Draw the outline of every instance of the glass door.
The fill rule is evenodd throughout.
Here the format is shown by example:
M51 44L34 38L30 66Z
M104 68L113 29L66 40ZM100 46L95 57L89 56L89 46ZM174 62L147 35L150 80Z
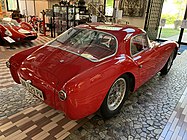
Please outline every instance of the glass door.
M114 0L105 0L105 15L108 16L113 16L114 4Z
M183 23L185 27L183 28L185 29L181 29L181 31L182 33L181 33L182 38L182 42L186 44L187 44L187 3L186 6L186 11L184 16L184 20ZM183 33L183 35L182 34Z
M182 0L165 0L163 5L161 17L161 21L162 21L166 22L162 24L161 22L159 32L157 38L163 40L172 40L177 41L181 40L180 38L182 37L182 42L186 42L187 44L187 30L184 30L181 37L181 27L182 21L183 21L185 16L184 16L186 12L186 1Z

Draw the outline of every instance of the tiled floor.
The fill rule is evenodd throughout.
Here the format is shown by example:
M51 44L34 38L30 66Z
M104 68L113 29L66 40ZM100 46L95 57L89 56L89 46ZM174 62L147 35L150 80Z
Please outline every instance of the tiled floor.
M128 139L137 140L158 140L160 137L160 140L169 140L171 139L176 140L182 138L183 140L187 140L185 134L187 129L185 119L186 116L182 115L182 110L186 108L185 102L187 102L186 92L187 82L186 84L187 76L187 51L185 51L180 55L178 55L170 71L166 76L162 77L158 74L157 74L134 93L133 93L125 103L120 112L117 116L105 121L100 117L94 116L90 121L86 123L80 128L69 135L65 140L84 139L88 140L92 139L119 140L130 140ZM173 120L171 124L167 125L169 120ZM165 137L161 137L161 133L165 133ZM175 118L171 117L172 113L175 115L176 114ZM182 109L179 102L183 102ZM176 127L178 126L182 126L184 128ZM178 112L173 113L173 111Z
M81 120L77 121L67 119L63 114L64 113L55 110L43 103L35 107L31 107L27 109L9 117L0 121L0 140L26 140L30 139L35 140L39 140L46 139L44 140L58 139L60 140L66 138L73 130L78 128L90 118L85 118Z
M34 107L30 107L25 110L22 111L2 120L0 120L0 140L19 140L23 139L27 140L29 139L36 140L47 139L45 140L52 139L63 139L67 137L73 130L78 128L89 119L89 117L78 121L72 121L65 117L63 113L53 109L43 103ZM0 88L6 89L7 88L12 86L16 86L16 84L11 77L9 69L6 66L6 61L9 59L0 59ZM9 49L8 50L9 46L0 46L0 55L9 51L22 50L22 49L31 47L37 45L43 44L51 40L51 38L48 38L43 36L39 36L38 39L33 42L21 44L16 44L13 46L16 50Z
M35 139L39 140L44 139L48 140L51 139L62 139L66 138L75 130L87 122L89 122L90 117L77 121L73 121L68 119L64 116L62 112L57 111L42 103L42 104L30 107L22 111L0 121L0 140L11 140L18 139L16 140L26 139L24 140L30 139L35 140ZM183 93L179 101L173 112L167 121L167 123L163 129L161 134L158 140L187 140L187 87ZM8 59L0 59L0 88L5 88L10 87L14 85L15 87L15 84L12 79L9 71L6 67L5 63ZM16 50L20 50L23 48L27 48L32 46L41 44L45 43L51 39L49 38L40 36L37 40L32 43L26 43L25 46L20 47L19 44L14 46ZM4 47L0 46L0 55L5 52L9 51L8 46ZM106 125L104 121L100 121L101 124ZM101 134L101 140L102 138L102 132L98 132ZM111 119L111 122L116 120L115 119ZM125 136L120 139L126 139ZM131 137L129 134L128 138L130 139ZM103 140L107 137L103 136ZM124 120L124 124L127 120ZM140 137L139 139L145 139ZM121 123L119 122L113 122L116 123ZM157 137L153 139L158 139ZM93 127L92 129L94 129L94 125Z
M10 74L9 68L8 70L6 67L6 61L9 59L0 59L0 84L0 88L7 87L14 85L15 83L12 78ZM17 50L21 50L26 48L30 48L30 47L43 44L51 40L52 38L47 37L43 36L37 36L39 37L35 40L31 42L18 43L13 45L12 47L16 49ZM14 51L12 52L16 51L13 49L9 49L10 46L6 45L4 46L0 46L0 58L2 57L1 54L2 55L8 52L9 51Z
M187 88L186 88L177 105L175 109L169 119L163 131L162 132L160 137L159 140L169 140L167 139L176 140L187 140Z
M0 88L5 88L13 85L16 84L13 80L10 74L10 72L8 68L6 67L6 63L7 59L0 59Z
M13 139L17 140L26 139L24 140L31 139L32 137L33 140L38 139L47 139L45 140L52 139L63 139L69 135L73 130L81 126L84 122L88 121L88 117L78 121L73 121L68 119L64 116L62 112L59 112L55 110L44 104L41 104L35 107L31 107L7 118L2 120L0 120L0 140L13 140ZM9 69L5 66L6 59L0 59L0 88L6 88L12 86L16 84L13 80L10 74Z

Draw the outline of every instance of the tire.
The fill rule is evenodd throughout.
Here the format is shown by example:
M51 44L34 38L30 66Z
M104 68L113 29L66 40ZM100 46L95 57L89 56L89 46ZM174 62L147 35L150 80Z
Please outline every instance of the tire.
M128 94L129 94L130 90L129 85L130 87L130 83L128 75L124 75L124 76L118 78L113 84L108 92L108 93L105 98L100 108L100 112L101 114L104 119L108 119L119 113L119 112L123 105ZM115 87L117 86L118 88Z
M0 36L0 45L4 45L5 43L5 42Z
M173 63L174 57L175 59L176 51L177 50L173 50L169 58L163 68L162 68L160 72L161 72L161 75L166 75L169 71L170 70Z

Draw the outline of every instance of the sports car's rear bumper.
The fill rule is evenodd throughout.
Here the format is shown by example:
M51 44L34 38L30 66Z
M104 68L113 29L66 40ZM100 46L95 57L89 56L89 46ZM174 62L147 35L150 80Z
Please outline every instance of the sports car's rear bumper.
M30 91L35 89L36 91L36 89L42 92L43 100L45 103L54 108L56 108L55 105L54 96L56 92L55 88L51 85L45 81L35 75L32 72L24 70L26 71L24 72L19 70L18 75L19 73L19 79L22 79L27 82L28 81L30 81L30 83L27 83L34 87L33 89L29 90L30 88L31 87L27 88L29 87L25 88L28 90L37 97L35 93Z

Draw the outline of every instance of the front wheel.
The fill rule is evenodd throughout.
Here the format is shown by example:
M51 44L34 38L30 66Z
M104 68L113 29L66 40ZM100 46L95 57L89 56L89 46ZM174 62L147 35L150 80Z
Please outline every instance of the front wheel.
M173 61L175 57L176 50L173 50L173 51L170 56L168 60L164 66L161 70L160 73L161 71L161 75L166 75L169 71L170 70L173 63Z
M129 85L130 81L129 83L129 77L126 75L124 75L124 76L117 79L113 84L108 92L108 93L103 102L100 109L101 115L106 119L110 118L117 114L117 112L118 114L123 105L125 100L126 94L127 96L130 90Z

